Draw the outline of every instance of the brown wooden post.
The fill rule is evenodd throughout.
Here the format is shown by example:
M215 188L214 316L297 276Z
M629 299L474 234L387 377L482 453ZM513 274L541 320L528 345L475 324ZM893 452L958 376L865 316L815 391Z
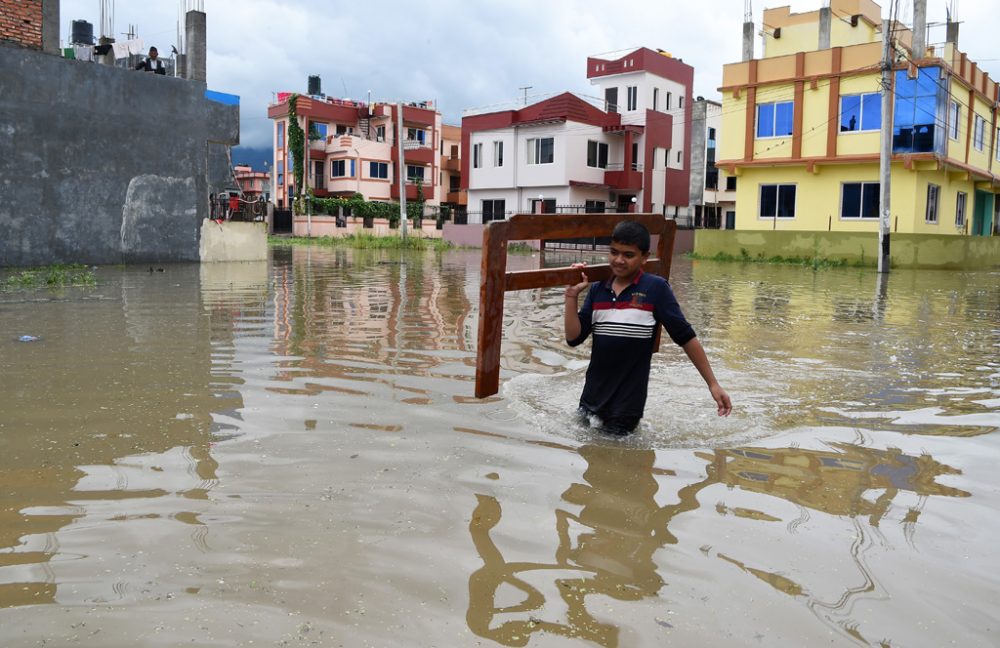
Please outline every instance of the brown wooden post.
M496 221L486 225L483 232L483 253L481 265L478 341L475 396L481 398L496 394L499 389L499 376L503 313L508 240L507 235L508 221Z

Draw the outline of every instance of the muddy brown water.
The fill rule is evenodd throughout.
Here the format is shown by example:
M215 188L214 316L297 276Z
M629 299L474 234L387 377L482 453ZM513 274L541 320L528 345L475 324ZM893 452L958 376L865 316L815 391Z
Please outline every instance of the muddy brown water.
M660 646L989 646L997 644L1000 426L1000 272L895 271L882 283L873 272L675 261L672 283L736 406L730 419L717 419L706 389L677 348L667 345L655 356L647 414L637 434L624 442L603 438L570 416L582 385L587 348L568 349L562 341L560 290L507 294L501 394L482 401L473 398L479 266L478 251L416 254L300 248L273 250L270 263L98 269L98 288L0 293L0 646L114 646ZM539 257L513 255L512 268L538 267Z

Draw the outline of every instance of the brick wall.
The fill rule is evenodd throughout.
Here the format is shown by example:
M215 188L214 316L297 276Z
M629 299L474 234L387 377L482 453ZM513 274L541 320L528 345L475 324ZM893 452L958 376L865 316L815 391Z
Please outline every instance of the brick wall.
M13 44L38 50L42 49L43 0L0 0L0 42Z

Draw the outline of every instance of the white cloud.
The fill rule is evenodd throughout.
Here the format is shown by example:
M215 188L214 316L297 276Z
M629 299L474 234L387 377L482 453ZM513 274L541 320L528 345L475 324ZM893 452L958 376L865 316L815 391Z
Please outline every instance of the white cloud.
M418 6L398 0L361 3L332 2L317 0L205 0L208 35L208 79L210 88L241 96L241 143L246 146L269 146L270 126L265 109L276 91L305 91L308 75L319 74L326 94L365 99L370 89L375 99L436 100L447 122L458 123L464 109L516 100L522 96L521 86L530 86L529 95L544 95L568 90L593 94L585 75L586 56L642 46L665 49L695 68L695 94L713 98L721 82L722 64L740 60L744 4L742 0L621 0L614 2L591 0L431 0ZM116 34L120 39L129 24L137 25L139 35L165 53L173 43L184 0L117 0L116 5ZM962 0L960 46L996 79L1000 77L999 62L987 60L993 53L994 8L989 0ZM93 0L63 0L60 7L64 38L74 18L98 23L98 3ZM817 9L821 0L775 0L774 5L790 4L794 12ZM944 21L943 5L928 2L928 21ZM933 28L930 41L943 40L943 28ZM763 3L758 2L753 16L759 29Z

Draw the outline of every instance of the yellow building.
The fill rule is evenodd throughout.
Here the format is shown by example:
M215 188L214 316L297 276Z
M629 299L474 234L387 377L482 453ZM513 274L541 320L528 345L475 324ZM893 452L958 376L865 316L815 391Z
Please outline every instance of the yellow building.
M879 222L879 154L880 150L882 29L881 7L869 0L830 0L830 7L795 15L787 6L763 11L764 57L753 59L752 42L744 42L744 61L723 66L723 139L717 167L737 177L736 230L754 231L877 233ZM957 49L957 24L949 24L949 39L943 46L927 47L914 42L914 32L898 23L894 25L895 66L892 75L892 143L890 231L905 234L987 236L999 233L1000 154L997 125L998 84ZM752 29L744 28L745 38L752 38ZM920 35L927 30L922 25L914 29Z

